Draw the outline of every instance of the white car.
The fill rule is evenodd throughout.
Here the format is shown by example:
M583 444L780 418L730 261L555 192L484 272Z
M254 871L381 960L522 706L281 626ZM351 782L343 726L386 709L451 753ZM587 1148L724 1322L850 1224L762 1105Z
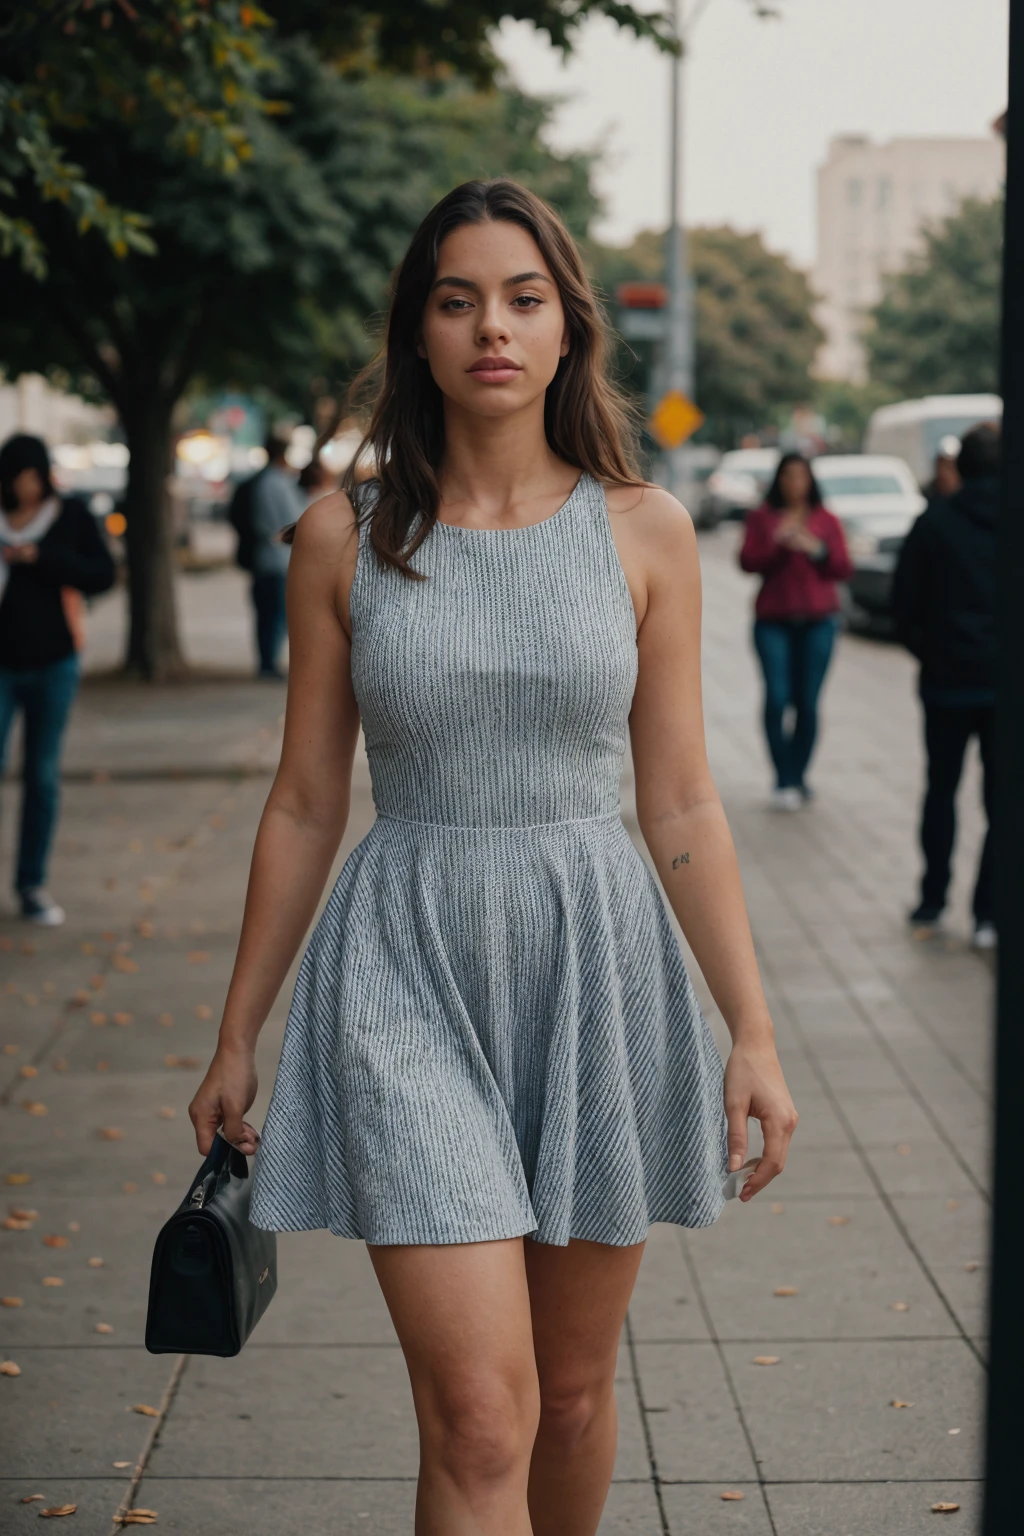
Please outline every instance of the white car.
M842 522L854 571L848 590L855 611L862 610L871 618L886 618L890 615L892 580L901 546L910 528L927 504L907 463L899 457L879 455L841 455L817 457L811 464L826 507Z
M749 448L726 452L708 479L706 492L700 503L696 520L700 526L714 526L724 518L741 517L761 503L774 475L780 456L778 448Z

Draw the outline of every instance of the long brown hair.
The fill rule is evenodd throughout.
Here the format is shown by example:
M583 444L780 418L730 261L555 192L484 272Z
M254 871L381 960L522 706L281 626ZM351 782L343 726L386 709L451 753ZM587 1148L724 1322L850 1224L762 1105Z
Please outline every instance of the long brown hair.
M514 223L531 235L546 261L559 291L569 336L569 349L546 392L544 418L547 441L558 457L611 485L643 485L635 457L636 425L630 406L607 375L608 342L606 324L573 239L556 213L531 191L508 179L464 182L438 202L422 221L394 278L385 342L377 358L358 376L351 390L356 398L368 385L376 390L369 427L342 483L361 517L369 517L369 539L381 562L413 580L423 578L408 562L435 524L440 498L437 474L444 450L443 396L417 349L425 305L436 274L439 250L445 238L461 226L492 220ZM376 498L360 495L359 469L368 456L375 461Z

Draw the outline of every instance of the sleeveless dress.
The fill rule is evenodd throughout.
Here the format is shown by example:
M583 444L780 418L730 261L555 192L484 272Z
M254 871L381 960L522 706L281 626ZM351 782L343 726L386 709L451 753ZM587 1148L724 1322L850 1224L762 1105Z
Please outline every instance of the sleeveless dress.
M255 1165L250 1219L273 1231L321 1228L376 1244L446 1244L531 1236L559 1246L576 1237L620 1246L641 1242L653 1221L705 1227L720 1214L727 1164L721 1057L699 1008L656 882L620 820L619 784L637 668L635 616L600 484L585 473L560 511L539 524L508 530L475 530L437 523L413 559L428 579L414 582L378 565L364 522L351 593L352 675L363 726L377 818L345 863L301 961L273 1094Z

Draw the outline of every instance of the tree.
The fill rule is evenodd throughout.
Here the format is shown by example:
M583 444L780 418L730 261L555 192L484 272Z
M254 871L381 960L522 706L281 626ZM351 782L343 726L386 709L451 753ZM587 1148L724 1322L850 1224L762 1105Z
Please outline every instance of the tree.
M1001 307L1003 198L988 202L968 197L947 221L925 231L923 246L903 270L885 279L882 298L872 312L865 338L871 379L894 388L902 398L939 393L985 393L999 390L998 339Z
M762 428L811 395L810 367L823 335L813 317L813 297L805 275L781 256L768 250L759 234L741 234L727 227L693 229L688 238L691 271L695 292L695 373L697 401L708 419L702 435L713 441L729 445L744 432ZM595 252L595 267L602 289L610 299L618 283L631 279L660 280L664 270L664 237L659 231L642 231L629 248Z
M125 134L119 105L98 108L73 134L75 160L87 185L104 187L109 203L143 214L154 253L119 249L97 228L79 237L67 203L27 184L23 199L50 266L42 284L12 253L0 266L9 301L0 329L0 352L9 371L62 369L81 389L108 396L118 410L131 453L126 501L131 621L126 665L144 677L169 676L182 668L174 608L170 530L164 497L174 405L194 379L210 385L271 380L278 396L307 399L312 375L350 372L372 346L363 321L385 304L387 277L430 203L461 178L505 172L528 182L558 205L580 234L595 210L585 156L556 157L539 142L549 109L513 91L476 93L463 82L412 81L376 74L352 80L327 67L307 41L274 44L274 113L254 102L244 121L244 150L233 167L188 151L151 101ZM130 88L144 91L143 62Z

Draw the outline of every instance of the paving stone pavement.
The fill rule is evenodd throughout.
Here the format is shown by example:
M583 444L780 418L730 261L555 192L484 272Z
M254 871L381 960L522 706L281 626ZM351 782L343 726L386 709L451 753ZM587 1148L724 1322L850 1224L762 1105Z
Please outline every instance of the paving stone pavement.
M949 936L915 943L904 926L917 868L914 839L921 765L911 663L891 646L844 636L827 690L815 805L791 817L766 811L767 769L757 727L757 682L748 637L749 584L732 566L735 529L705 536L705 705L711 758L733 828L783 1059L802 1117L787 1173L766 1195L700 1234L653 1228L620 1353L621 1448L601 1536L912 1536L937 1529L977 1531L987 1236L991 966L968 947L968 883L980 833L974 765L962 793L962 840ZM0 917L0 1195L0 1294L22 1304L0 1308L0 1351L22 1374L0 1377L0 1532L32 1530L41 1504L77 1503L72 1530L106 1536L127 1504L158 1510L160 1528L200 1536L342 1536L411 1530L416 1434L399 1352L363 1248L319 1233L280 1239L280 1292L244 1353L233 1361L148 1356L142 1344L151 1241L197 1165L185 1108L210 1049L233 955L253 834L278 748L283 692L244 678L249 629L241 578L229 570L183 581L190 653L223 679L150 691L96 679L86 685L71 732L65 800L52 883L70 913L64 930L35 932ZM259 1117L265 1109L290 994L286 987L261 1040ZM92 612L93 658L112 660L120 621L117 595ZM365 834L374 813L361 761L342 856ZM9 868L14 788L4 786L0 857ZM959 1512L936 1518L937 1501L960 1504Z

